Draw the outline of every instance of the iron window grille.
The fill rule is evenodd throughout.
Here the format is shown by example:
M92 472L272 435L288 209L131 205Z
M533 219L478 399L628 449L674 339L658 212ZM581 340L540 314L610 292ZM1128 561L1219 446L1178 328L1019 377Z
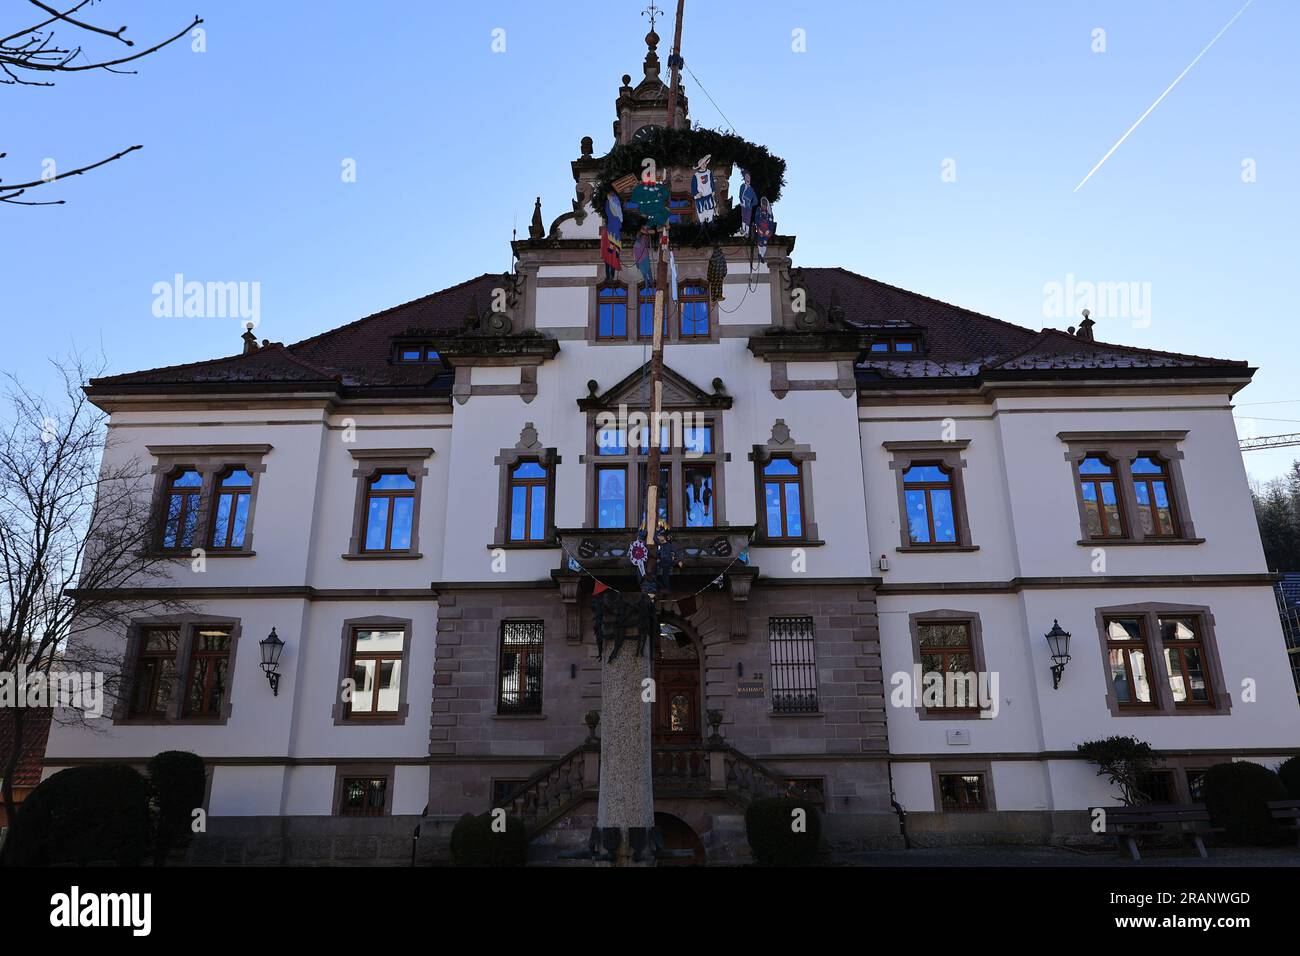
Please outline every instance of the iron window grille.
M540 714L542 710L542 686L544 623L540 621L504 621L501 626L500 667L498 705L498 714Z
M773 713L806 713L817 712L819 707L815 658L813 621L811 617L796 616L792 617L774 617L769 619L770 663Z

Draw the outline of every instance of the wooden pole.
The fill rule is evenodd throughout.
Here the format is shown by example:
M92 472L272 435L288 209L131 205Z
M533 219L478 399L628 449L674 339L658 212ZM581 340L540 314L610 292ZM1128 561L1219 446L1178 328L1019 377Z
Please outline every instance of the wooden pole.
M660 416L662 411L663 332L666 288L669 281L667 243L660 242L654 308L650 383L651 387L651 404L649 445L647 467L646 514L648 555L646 563L646 575L653 573L656 561L655 531L657 526L659 479L661 464L660 439ZM684 0L678 0L673 45L669 60L670 76L666 129L672 130L675 126L680 77L679 68L684 4ZM670 171L665 169L665 175L670 176ZM665 225L665 236L669 227Z

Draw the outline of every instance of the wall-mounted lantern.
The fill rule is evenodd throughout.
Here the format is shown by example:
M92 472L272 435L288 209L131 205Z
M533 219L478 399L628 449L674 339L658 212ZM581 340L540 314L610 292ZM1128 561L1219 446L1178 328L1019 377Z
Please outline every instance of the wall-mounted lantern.
M1058 621L1054 619L1053 627L1045 636L1050 648L1053 664L1051 668L1053 677L1053 689L1057 689L1066 665L1070 661L1069 646L1071 636L1070 632L1061 629Z
M878 567L881 572L887 572L889 569L889 562L887 557L885 554L881 554L878 563Z
M260 642L261 658L261 666L268 679L274 696L278 696L278 688L280 676L279 669L279 660L285 644L283 640L279 638L274 627L269 635Z

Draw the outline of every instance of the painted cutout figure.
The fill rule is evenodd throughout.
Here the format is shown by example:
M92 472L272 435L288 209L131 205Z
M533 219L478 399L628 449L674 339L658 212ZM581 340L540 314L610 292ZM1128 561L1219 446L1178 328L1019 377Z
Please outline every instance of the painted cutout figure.
M758 203L758 197L752 185L750 171L742 170L743 183L740 188L738 198L741 211L742 224L741 229L741 236L745 237L749 236L754 210Z
M643 284L648 287L654 287L654 278L651 261L651 253L652 247L651 234L642 229L638 234L634 244L633 253L635 264L641 275Z
M645 218L647 227L657 230L668 224L670 214L669 205L670 194L667 186L658 182L652 170L647 168L643 174L641 182L633 189L630 199L636 203L638 212Z
M694 200L697 220L703 224L714 220L716 213L716 203L714 195L714 179L712 171L707 167L712 155L706 155L697 162L690 186L691 195Z
M605 224L601 231L601 257L605 265L605 281L612 281L622 269L621 254L622 206L617 194L611 191L607 199L604 220Z
M769 239L775 234L775 224L768 199L764 197L761 201L754 219L754 232L757 242L758 257L760 262L764 262Z

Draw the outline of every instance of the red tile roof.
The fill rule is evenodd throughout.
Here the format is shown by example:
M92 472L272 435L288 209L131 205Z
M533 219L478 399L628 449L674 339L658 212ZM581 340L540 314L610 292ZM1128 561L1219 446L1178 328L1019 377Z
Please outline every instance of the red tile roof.
M1167 376L1193 373L1250 374L1246 363L1083 340L1058 330L1035 331L838 268L805 268L798 270L816 306L841 309L846 321L864 331L916 331L923 337L924 351L914 358L866 355L859 365L859 380L865 384L893 380L922 380L1016 378L1122 375L1136 368ZM90 393L158 392L180 387L222 391L255 391L269 388L326 389L334 392L377 390L446 395L452 378L444 368L423 364L400 365L392 361L394 338L416 330L453 331L461 328L470 309L486 312L494 290L504 285L503 275L486 274L287 346L275 342L249 354L95 379Z
M27 708L24 713L23 732L23 749L12 782L14 787L25 788L34 787L40 782L52 711L47 708ZM10 708L0 708L0 775L2 775L14 750L14 710Z

